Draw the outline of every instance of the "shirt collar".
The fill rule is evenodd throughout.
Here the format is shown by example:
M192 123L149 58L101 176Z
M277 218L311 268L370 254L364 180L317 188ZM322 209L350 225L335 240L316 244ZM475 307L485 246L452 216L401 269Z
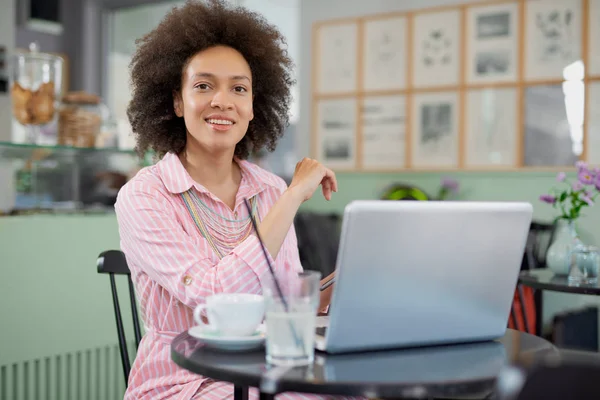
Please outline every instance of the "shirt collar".
M198 192L211 194L206 188L192 179L176 154L172 153L167 153L157 164L161 178L167 190L173 194L179 194L187 191L193 186ZM274 175L251 163L245 160L241 160L236 157L235 160L241 168L242 174L242 178L238 192L238 198L250 198L268 188L268 187L279 188L280 184Z

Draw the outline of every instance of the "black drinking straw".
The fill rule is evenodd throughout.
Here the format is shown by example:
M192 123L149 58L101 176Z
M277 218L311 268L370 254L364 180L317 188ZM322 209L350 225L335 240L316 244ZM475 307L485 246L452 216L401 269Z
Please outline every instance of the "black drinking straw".
M277 278L273 267L271 263L266 249L263 241L260 235L257 225L256 221L252 213L252 209L248 200L249 199L244 198L244 202L248 210L249 216L255 232L260 244L271 275L273 279L277 292L283 304L285 312L289 314L289 307ZM292 321L289 321L291 330L295 341L297 346L299 346L304 352L304 343L301 337L299 337Z

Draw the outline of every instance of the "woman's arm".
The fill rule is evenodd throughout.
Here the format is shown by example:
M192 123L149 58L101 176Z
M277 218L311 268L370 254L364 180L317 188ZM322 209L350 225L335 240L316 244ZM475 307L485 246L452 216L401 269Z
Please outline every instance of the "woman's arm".
M337 182L334 173L315 160L307 158L305 158L296 165L295 173L289 188L283 187L283 192L281 196L265 217L259 227L261 238L269 252L275 259L283 242L293 225L293 220L299 208L303 202L311 198L318 186L321 185L324 197L329 201L333 192L337 192Z

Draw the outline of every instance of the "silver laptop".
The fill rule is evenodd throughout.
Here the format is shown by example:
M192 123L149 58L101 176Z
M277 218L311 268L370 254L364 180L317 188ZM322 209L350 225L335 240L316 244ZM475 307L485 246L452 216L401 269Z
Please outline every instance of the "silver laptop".
M354 201L345 208L336 268L337 277L326 326L317 329L315 349L332 353L490 340L501 337L505 332L533 212L532 204L515 202L482 202Z

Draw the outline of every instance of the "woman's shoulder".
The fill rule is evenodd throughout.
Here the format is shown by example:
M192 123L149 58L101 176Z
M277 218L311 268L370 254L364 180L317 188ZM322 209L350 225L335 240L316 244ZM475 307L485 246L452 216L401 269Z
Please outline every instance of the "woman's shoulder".
M136 191L145 191L149 190L154 192L158 189L165 188L160 175L157 170L157 164L145 167L144 167L137 172L120 190L127 192Z
M160 199L160 194L166 191L165 186L156 170L156 165L152 165L141 169L126 183L121 188L118 193L115 207L117 208L133 204L144 199Z

